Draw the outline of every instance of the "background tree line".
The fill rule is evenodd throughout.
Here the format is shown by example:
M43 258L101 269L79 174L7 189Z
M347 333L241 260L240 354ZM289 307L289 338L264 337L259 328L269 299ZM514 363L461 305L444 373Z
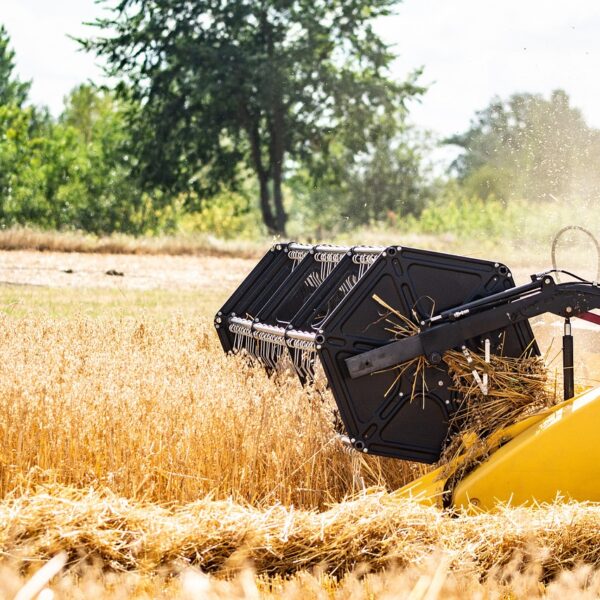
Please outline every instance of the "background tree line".
M225 236L297 233L312 235L364 226L404 227L421 223L435 231L449 206L474 207L492 212L517 200L564 202L594 198L599 184L600 132L588 126L565 92L558 90L549 97L522 93L505 100L497 98L475 116L468 131L441 142L461 149L448 174L433 174L427 165L431 143L426 134L408 126L409 102L424 95L417 71L402 81L392 80L389 69L395 55L373 30L374 20L390 13L399 0L234 0L220 4L205 0L108 0L109 16L96 22L97 35L79 43L102 59L108 75L118 84L111 91L83 83L66 97L63 113L56 118L28 102L29 83L19 80L7 32L0 27L0 226L29 225L50 229L77 229L97 233L123 232L137 234L195 230Z
M72 91L66 99L63 113L55 120L46 109L28 105L27 98L30 84L19 80L14 71L14 54L9 45L6 31L2 28L0 32L0 224L4 227L16 225L32 225L47 229L77 229L97 233L120 231L136 234L172 226L173 207L158 194L150 196L142 192L130 175L133 161L127 153L128 139L125 104L108 91L101 91L88 84L83 84Z

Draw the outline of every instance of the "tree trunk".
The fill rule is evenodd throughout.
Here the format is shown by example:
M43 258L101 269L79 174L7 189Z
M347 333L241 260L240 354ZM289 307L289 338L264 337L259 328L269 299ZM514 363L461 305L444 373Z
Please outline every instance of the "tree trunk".
M272 181L274 213L274 217L277 234L285 236L287 217L283 206L282 185L282 175L285 143L284 145L285 126L284 111L282 95L283 91L282 80L278 71L274 44L272 27L267 18L267 13L263 11L261 22L267 45L267 52L272 69L269 89L269 106L266 118L269 140L268 146L269 158L269 173Z
M251 152L255 171L259 181L260 199L260 208L263 221L269 233L275 235L281 233L280 229L278 226L278 220L274 217L271 205L269 187L270 174L264 167L261 148L261 143L258 118L251 119L248 111L244 111L247 118L247 129L250 140Z
M260 193L260 205L262 218L264 223L268 230L269 234L276 235L280 233L277 220L274 217L271 208L269 189L269 181L268 174L264 171L258 174Z
M277 229L279 234L284 235L287 221L287 215L285 212L283 204L282 187L282 167L281 163L275 163L273 171L273 195L275 211L275 218Z
M283 180L283 166L285 150L284 138L285 134L285 121L280 90L280 86L274 86L274 96L272 102L272 117L268 119L270 141L269 146L270 170L273 182L273 197L275 213L275 218L278 230L281 235L285 235L285 231L287 220L287 216L283 204L282 186Z

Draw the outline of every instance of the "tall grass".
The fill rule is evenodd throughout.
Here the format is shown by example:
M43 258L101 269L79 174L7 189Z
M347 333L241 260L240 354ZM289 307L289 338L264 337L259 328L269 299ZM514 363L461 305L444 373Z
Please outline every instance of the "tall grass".
M12 597L51 556L67 562L49 585L58 597L273 598L368 598L404 595L416 598L519 597L597 594L600 588L600 514L597 506L576 503L531 509L504 509L492 515L451 515L398 498L390 491L421 473L421 467L350 452L338 443L334 432L331 401L324 389L303 390L289 373L270 379L262 369L250 366L241 358L224 357L208 320L141 312L135 317L0 317L0 568L0 596Z
M13 227L0 230L0 250L31 250L49 252L69 252L115 254L162 255L219 256L255 257L261 255L269 245L268 240L245 240L241 241L225 240L206 232L191 232L172 235L135 237L131 235L119 234L100 236L78 231L64 231L64 232L40 230L28 227Z
M290 373L271 380L262 369L250 367L243 359L224 356L211 323L175 317L119 318L24 319L0 317L0 350L0 497L33 482L46 481L79 486L107 487L119 495L162 503L193 501L208 494L217 499L229 498L258 505L281 503L307 507L322 506L375 484L394 489L421 472L415 465L360 455L343 448L333 429L332 404L326 392L304 390Z

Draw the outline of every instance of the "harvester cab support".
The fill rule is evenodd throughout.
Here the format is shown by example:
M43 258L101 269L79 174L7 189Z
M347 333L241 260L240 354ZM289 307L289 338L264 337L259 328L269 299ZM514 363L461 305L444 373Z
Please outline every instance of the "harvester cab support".
M564 399L567 400L574 396L574 349L571 322L570 317L566 317L564 324L564 332L562 340L563 364L563 377Z

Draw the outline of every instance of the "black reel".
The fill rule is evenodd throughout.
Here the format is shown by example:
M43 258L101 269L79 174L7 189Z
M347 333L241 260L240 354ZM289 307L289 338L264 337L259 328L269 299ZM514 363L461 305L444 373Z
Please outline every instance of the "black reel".
M403 321L375 300L375 295L417 327L434 314L514 288L511 272L504 264L409 248L388 247L377 259L354 288L343 299L324 323L316 339L318 352L348 435L355 449L373 454L428 463L437 462L450 431L452 419L460 407L460 397L451 389L452 382L442 356L430 358L418 368L416 360L399 378L399 368L392 368L355 378L350 377L346 363L348 358L382 346L395 339L387 318L397 323ZM490 340L491 352L508 357L540 355L529 323L525 320L463 341L469 351L481 352L485 338Z

